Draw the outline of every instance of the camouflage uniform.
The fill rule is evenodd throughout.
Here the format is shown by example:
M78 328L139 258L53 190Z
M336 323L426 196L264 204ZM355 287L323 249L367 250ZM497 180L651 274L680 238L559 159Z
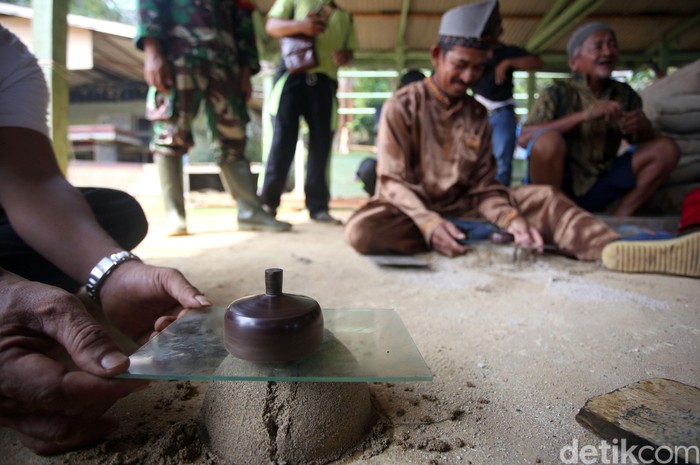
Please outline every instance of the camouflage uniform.
M143 38L158 37L171 69L175 86L167 97L151 93L154 100L147 104L152 107L163 101L170 105L170 110L153 121L154 136L151 145L152 151L162 154L183 155L193 144L191 124L204 100L208 125L211 132L217 162L221 163L230 157L238 158L243 156L246 141L245 128L248 118L245 99L241 89L240 69L247 66L252 76L260 70L252 16L254 5L243 0L139 0L139 23L136 36L136 46L143 50Z

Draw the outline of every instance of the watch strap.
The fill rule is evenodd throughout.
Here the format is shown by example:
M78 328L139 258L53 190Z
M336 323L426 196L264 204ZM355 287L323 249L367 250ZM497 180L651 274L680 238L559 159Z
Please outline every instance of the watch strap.
M140 261L140 258L128 251L120 251L112 254L101 259L90 272L86 285L86 290L88 294L93 300L98 301L99 297L98 291L108 276L121 264L127 261L136 260Z

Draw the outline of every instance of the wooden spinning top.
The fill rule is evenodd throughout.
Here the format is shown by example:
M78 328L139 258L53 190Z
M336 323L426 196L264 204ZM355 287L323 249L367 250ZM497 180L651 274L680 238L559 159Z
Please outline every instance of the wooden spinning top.
M225 315L224 330L224 343L229 353L239 358L257 362L284 362L300 358L310 354L322 343L324 326L321 309L317 301L307 296L282 293L283 269L274 268L265 270L265 294L243 297L230 304Z

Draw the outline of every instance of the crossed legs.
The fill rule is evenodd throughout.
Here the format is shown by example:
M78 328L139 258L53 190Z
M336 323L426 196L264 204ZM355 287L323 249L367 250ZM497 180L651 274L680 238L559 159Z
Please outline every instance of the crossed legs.
M630 216L650 198L663 183L678 163L679 151L672 139L664 136L659 136L638 145L631 158L631 166L636 181L635 186L621 196L619 202L612 212L613 216ZM542 184L561 188L563 183L567 152L566 144L562 136L559 132L551 130L542 132L531 143L529 163L529 176L531 184Z

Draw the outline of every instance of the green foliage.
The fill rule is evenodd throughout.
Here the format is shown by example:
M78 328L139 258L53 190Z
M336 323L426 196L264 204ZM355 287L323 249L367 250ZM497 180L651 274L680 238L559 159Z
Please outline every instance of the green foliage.
M120 22L129 23L133 21L133 11L129 11L114 0L70 0L69 9L69 13L93 18ZM4 2L20 6L32 7L32 0L3 0ZM57 1L66 1L64 0L54 0Z
M353 141L361 143L373 143L376 134L375 129L375 120L376 116L373 114L355 115L347 125L352 135L351 137ZM397 86L398 82L398 78L374 77L364 77L360 78L352 78L353 82L352 88L353 92L393 92ZM358 98L353 100L353 106L359 108L375 108L378 112L384 100L383 98Z

